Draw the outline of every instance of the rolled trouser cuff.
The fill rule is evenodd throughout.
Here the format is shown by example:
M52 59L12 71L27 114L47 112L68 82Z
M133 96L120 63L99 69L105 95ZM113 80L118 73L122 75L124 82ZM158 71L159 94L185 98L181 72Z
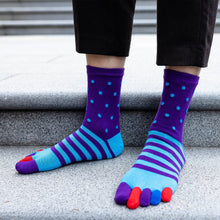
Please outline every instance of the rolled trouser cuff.
M218 5L218 0L183 0L179 1L173 0L157 0L157 65L178 66L190 66L207 67L212 43L217 11Z
M129 56L130 46L131 39L126 42L124 40L123 44L120 44L120 42L116 40L111 40L107 38L94 38L87 36L89 37L83 37L78 35L75 39L76 39L76 50L78 53L91 54L105 55L112 56L116 56L125 57Z
M180 47L174 46L176 47L167 47L159 46L159 48L157 52L157 58L156 63L157 65L172 66L190 66L207 67L209 58L210 51L210 47L208 48L190 47L184 46Z

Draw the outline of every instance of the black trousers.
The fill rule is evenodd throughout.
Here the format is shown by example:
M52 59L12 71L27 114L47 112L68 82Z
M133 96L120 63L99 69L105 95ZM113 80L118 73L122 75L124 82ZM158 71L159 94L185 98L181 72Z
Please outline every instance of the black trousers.
M218 4L218 0L157 0L157 65L190 66L207 67L213 36L214 29ZM136 0L73 0L73 7L76 51L79 53L120 56L129 56L130 46Z

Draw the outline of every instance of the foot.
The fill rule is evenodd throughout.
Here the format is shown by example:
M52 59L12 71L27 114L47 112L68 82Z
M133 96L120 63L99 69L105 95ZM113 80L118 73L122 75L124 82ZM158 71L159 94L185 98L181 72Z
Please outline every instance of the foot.
M108 159L113 158L121 154L124 147L120 131L120 123L119 119L120 113L120 91L123 73L124 73L124 68L113 68L109 69L105 68L100 68L87 65L88 81L88 93L86 113L82 126L75 132L71 134L53 147L38 151L25 157L16 164L16 170L20 173L25 173L25 174L51 170L74 162L92 160Z
M124 147L120 132L116 135L108 139L104 139L100 137L94 133L89 129L82 125L77 131L67 137L57 144L50 148L40 150L27 156L16 164L16 170L20 173L27 174L44 171L47 171L61 167L68 164L80 161L94 160L107 159L113 158L119 156L122 152Z
M179 175L180 171L183 166L185 162L185 158L182 144L178 141L170 136L162 132L152 130L150 132L144 148L141 154L140 154L132 168L126 173L122 179L121 183L118 188L115 196L115 200L117 204L127 205L128 208L133 209L137 208L140 205L144 207L151 205L158 205L161 201L165 202L169 202L171 200L172 194L176 191L178 182Z
M199 79L199 77L188 74L166 69L164 75L164 86L161 101L155 119L151 125L148 137L142 152L133 166L124 176L117 190L115 197L116 203L124 205L126 204L128 208L133 209L137 208L139 206L158 205L161 201L165 202L169 202L174 192L176 191L180 172L185 162L185 158L183 149L182 140L183 127L185 118L189 105L191 99Z

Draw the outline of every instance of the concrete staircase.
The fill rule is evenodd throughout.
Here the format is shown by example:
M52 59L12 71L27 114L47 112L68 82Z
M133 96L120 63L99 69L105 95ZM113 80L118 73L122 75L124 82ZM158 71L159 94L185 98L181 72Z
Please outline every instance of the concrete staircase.
M62 0L64 1L54 0L0 0L0 35L14 35L47 34L74 34L73 22L72 5L72 0ZM135 15L134 17L133 34L137 34L156 33L156 0L137 0L136 7ZM220 32L220 7L218 13L215 32L218 33Z
M123 80L121 102L121 130L125 145L125 151L120 157L110 160L80 163L49 172L30 175L18 175L13 166L21 158L40 148L53 145L78 128L83 120L86 104L86 65L84 55L75 52L74 36L22 36L0 37L0 61L0 156L0 219L105 219L220 219L220 213L220 147L220 77L219 73L220 41L220 34L215 34L208 68L202 71L200 82L190 106L186 121L184 133L184 144L187 158L187 162L181 174L178 189L170 204L161 204L157 207L141 208L131 211L124 207L117 206L113 200L115 191L124 173L132 166L145 142L148 129L155 115L160 99L162 84L162 74L163 68L155 65L156 35L141 35L137 34L132 36L130 53L125 66L126 72Z

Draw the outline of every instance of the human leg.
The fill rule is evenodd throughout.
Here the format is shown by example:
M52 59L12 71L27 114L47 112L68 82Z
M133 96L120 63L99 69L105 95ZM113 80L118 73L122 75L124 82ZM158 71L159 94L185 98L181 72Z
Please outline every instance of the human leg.
M197 76L199 76L201 69L200 67L194 66L166 66L166 69L168 69L172 70L186 73L191 74Z
M122 79L124 72L125 57L128 56L131 36L129 34L124 38L126 33L131 33L130 26L132 26L134 7L135 1L131 0L126 4L122 4L122 1L117 1L113 0L109 1L91 0L92 1L78 0L73 0L74 15L75 27L76 51L80 53L86 53L87 63L86 67L88 80L87 101L86 113L82 124L80 128L50 148L42 149L34 153L27 156L16 164L16 168L19 173L31 173L51 170L74 162L90 160L107 159L113 158L121 154L123 149L123 143L120 131L120 95ZM112 20L116 14L123 18L126 24L130 24L125 28L122 23L115 21L112 27ZM116 31L111 28L120 30L116 37ZM123 43L123 38L126 40Z
M86 54L87 64L88 65L97 67L106 68L124 68L125 63L126 59L126 57L112 56L103 55L93 54Z

